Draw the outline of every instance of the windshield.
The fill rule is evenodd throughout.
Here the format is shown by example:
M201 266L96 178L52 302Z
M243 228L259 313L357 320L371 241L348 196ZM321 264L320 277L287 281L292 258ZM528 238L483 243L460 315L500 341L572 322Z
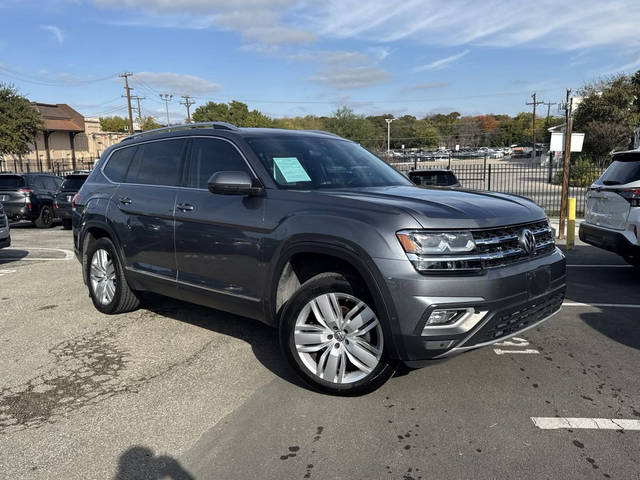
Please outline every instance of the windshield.
M17 176L0 176L0 190L10 190L19 188L24 187L25 183L23 177Z
M308 138L248 138L247 141L280 188L295 189L344 188L403 185L410 185L409 180L372 154L357 144L348 141L337 139L306 137Z
M85 181L87 177L85 176L72 176L66 177L62 184L60 188L62 190L79 190L82 186Z
M601 182L606 185L612 185L625 184L637 181L640 181L640 161L614 161L605 171L600 178Z

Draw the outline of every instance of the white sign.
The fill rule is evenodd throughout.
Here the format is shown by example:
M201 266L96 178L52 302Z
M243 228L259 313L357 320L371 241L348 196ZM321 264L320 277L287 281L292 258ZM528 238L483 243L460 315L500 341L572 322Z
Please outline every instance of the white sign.
M455 145L455 150L458 151L460 150L460 145L458 144Z
M560 152L564 151L565 145L565 134L560 132L556 132L551 134L550 150L553 151ZM572 133L571 138L571 152L581 152L582 150L584 139L584 133Z

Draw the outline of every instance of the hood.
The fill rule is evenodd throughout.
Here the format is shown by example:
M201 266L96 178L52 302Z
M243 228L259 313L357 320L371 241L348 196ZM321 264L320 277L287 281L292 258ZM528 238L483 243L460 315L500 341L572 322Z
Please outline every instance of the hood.
M372 187L344 190L325 191L324 193L335 196L395 207L403 210L410 214L425 228L489 228L531 222L547 218L545 212L532 201L524 197L493 192L423 188L411 186L390 186L388 187Z

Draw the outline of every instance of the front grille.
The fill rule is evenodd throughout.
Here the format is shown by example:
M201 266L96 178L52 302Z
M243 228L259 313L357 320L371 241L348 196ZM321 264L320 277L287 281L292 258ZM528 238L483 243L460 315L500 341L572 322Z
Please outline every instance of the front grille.
M488 342L493 341L517 332L549 316L560 308L564 299L565 293L563 291L549 296L544 296L539 299L498 313L491 319L467 342L463 346L471 346Z
M431 273L444 272L479 271L506 266L536 258L553 252L555 248L552 230L549 226L547 220L530 223L504 227L471 231L476 245L473 251L468 254L418 256L414 259L420 271ZM525 229L531 230L535 238L535 247L531 252L526 251L520 239Z

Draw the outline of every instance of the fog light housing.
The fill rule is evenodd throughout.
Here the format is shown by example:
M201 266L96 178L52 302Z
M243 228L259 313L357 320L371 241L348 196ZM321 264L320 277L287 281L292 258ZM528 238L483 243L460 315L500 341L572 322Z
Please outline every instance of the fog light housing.
M454 323L458 318L466 312L466 309L456 310L437 310L433 310L427 320L426 325L430 326L439 325L446 325Z

